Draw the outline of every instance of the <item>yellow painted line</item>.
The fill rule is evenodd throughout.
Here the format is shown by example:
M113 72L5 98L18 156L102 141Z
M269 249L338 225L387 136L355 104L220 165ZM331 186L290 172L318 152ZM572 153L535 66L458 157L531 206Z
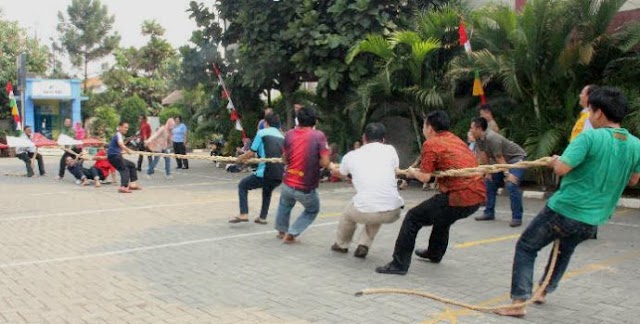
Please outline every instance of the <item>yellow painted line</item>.
M617 217L624 216L628 216L631 209L629 208L625 208L627 209L619 209L618 212L617 212L613 215Z
M475 246L493 243L504 241L511 240L519 238L520 234L511 234L513 235L509 235L497 237L486 239L456 244L453 246L456 248L467 248Z
M335 217L343 215L343 213L341 212L336 212L332 213L329 213L321 214L317 217L322 218L328 218Z
M564 280L588 273L609 269L614 265L622 263L629 260L635 259L640 256L640 250L634 250L624 254L604 260L600 262L589 264L575 270L567 272L563 277L562 280ZM432 317L422 322L422 324L434 324L443 321L449 321L449 323L457 323L458 317L476 315L479 313L466 309L458 309L453 311L447 307L444 312L437 313ZM493 305L509 301L509 293L506 293L497 297L483 301L477 304L481 306Z

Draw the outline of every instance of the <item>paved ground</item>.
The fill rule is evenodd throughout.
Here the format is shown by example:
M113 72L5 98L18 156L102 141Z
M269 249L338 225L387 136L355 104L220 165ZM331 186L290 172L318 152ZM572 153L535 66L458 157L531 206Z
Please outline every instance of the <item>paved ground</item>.
M508 227L508 198L500 197L500 221L478 223L469 218L453 226L450 249L441 264L431 264L415 259L407 276L377 275L372 269L389 261L400 222L383 227L366 260L331 252L338 216L354 191L346 184L323 184L320 189L322 206L320 218L301 237L302 243L290 246L281 244L272 228L278 193L274 198L268 225L227 223L227 218L237 212L236 186L239 178L247 174L229 174L207 162L194 161L190 170L178 172L174 180L141 180L145 190L128 195L118 194L114 185L97 188L76 186L68 175L62 182L54 181L58 157L46 157L48 177L30 179L3 174L24 172L23 164L17 159L0 159L0 198L3 208L0 221L0 323L370 323L600 323L637 323L640 316L640 238L637 234L640 226L640 211L630 209L618 209L612 224L602 227L598 238L580 246L574 256L568 275L547 305L531 307L525 320L505 318L448 307L430 300L398 295L353 296L355 292L365 288L390 287L416 289L475 304L494 304L507 302L514 243L522 230ZM415 188L401 192L409 208L431 194ZM544 204L542 200L525 200L527 223ZM259 192L250 195L251 213L254 217L259 207ZM420 247L425 243L430 231L427 227L419 234ZM537 265L538 275L548 252L544 251Z

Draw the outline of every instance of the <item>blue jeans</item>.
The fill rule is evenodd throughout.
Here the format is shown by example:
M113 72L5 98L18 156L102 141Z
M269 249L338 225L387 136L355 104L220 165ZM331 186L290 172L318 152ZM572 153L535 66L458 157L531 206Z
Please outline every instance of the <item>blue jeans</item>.
M260 215L259 217L264 220L267 218L271 200L272 193L275 188L281 184L281 180L277 179L266 179L253 174L242 179L238 185L239 204L240 214L248 214L249 210L248 205L248 191L253 189L262 188L262 205Z
M318 194L315 189L311 190L307 193L302 191L296 190L285 184L282 187L280 199L277 214L275 228L280 232L291 234L295 237L299 235L314 221L318 214L320 209L320 203ZM289 226L290 222L291 211L297 201L303 205L304 210L296 220L293 225Z
M596 230L595 226L571 219L559 214L545 206L543 210L536 216L523 233L517 243L513 264L511 291L511 299L528 300L532 294L534 264L538 252L556 239L560 239L559 254L550 281L549 285L545 290L546 294L554 291L567 268L572 254L579 243L590 238ZM540 283L545 278L549 269L551 258L551 254Z
M510 169L509 172L518 179L518 184L513 183L505 180L505 175L501 172L492 174L492 180L484 179L487 191L487 196L486 205L483 215L494 217L495 215L495 208L497 191L500 185L504 183L506 189L509 193L512 215L512 219L521 221L523 217L523 194L519 187L519 183L522 181L525 170L523 169ZM522 158L517 158L508 161L509 164L513 164L522 161Z
M149 162L148 167L147 174L149 175L153 174L155 166L159 163L160 157L158 156L154 156L150 163ZM166 175L169 176L171 171L170 170L171 162L170 164L171 159L168 157L164 157ZM166 152L168 151L164 150L160 152L163 153L168 153Z

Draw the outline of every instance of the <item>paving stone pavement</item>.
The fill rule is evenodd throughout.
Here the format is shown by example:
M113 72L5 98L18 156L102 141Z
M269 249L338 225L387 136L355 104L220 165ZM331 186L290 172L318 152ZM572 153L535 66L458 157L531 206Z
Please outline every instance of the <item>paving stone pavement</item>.
M525 319L506 318L449 307L431 300L399 295L371 295L356 298L353 293L366 288L392 287L421 290L470 303L493 305L507 302L514 245L523 228L509 228L508 197L499 197L499 219L494 222L475 222L471 217L453 225L449 251L441 264L432 264L415 259L407 276L375 274L374 268L389 261L400 222L383 226L366 259L353 258L352 254L336 254L330 250L340 213L354 191L346 182L321 184L321 215L302 236L300 244L284 245L276 238L272 227L280 191L274 194L268 226L251 223L229 224L226 219L238 212L236 185L245 174L230 174L206 161L193 161L191 169L176 171L174 180L165 180L161 173L153 180L141 179L144 190L130 194L118 194L114 185L97 188L76 186L68 174L63 181L56 181L58 156L46 156L47 177L28 178L3 175L7 173L25 173L22 162L13 158L0 159L0 202L3 206L0 221L0 323L438 323L637 323L640 316L640 237L640 210L618 209L611 224L600 228L598 240L589 240L577 249L567 275L556 292L548 297L548 305L530 307ZM415 185L401 193L409 208L432 194ZM543 200L525 199L526 223L545 205ZM259 210L260 191L250 192L251 219ZM535 273L540 276L550 248L541 253ZM418 246L426 245L430 229L424 228L418 238Z

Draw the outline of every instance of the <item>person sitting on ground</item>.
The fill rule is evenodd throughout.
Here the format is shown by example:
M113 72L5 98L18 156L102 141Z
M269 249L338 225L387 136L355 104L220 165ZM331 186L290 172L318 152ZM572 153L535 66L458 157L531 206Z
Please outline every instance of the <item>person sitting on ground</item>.
M234 223L244 222L248 221L248 191L253 189L262 188L262 207L259 216L254 219L254 222L260 224L267 224L267 219L273 190L279 186L282 181L285 166L281 163L271 163L261 162L254 173L242 179L238 185L238 190L240 215L232 218L229 222ZM265 121L264 128L257 133L254 140L251 145L250 150L238 157L238 161L241 163L257 155L260 158L281 158L284 145L284 137L279 130L280 123L278 115L274 113L270 113L265 116Z
M461 178L451 177L436 178L440 192L407 212L396 240L392 261L375 269L377 273L403 275L407 273L411 262L411 255L414 249L416 236L423 226L433 226L427 249L417 249L414 254L435 263L439 263L445 255L448 246L450 226L458 220L465 218L477 211L486 198L486 191L481 175ZM423 125L423 130L426 140L423 145L420 169L409 168L408 176L426 183L430 180L434 172L455 169L477 167L478 163L475 157L468 148L465 142L450 132L450 119L446 112L439 110L428 114Z
M37 153L35 145L25 147L16 147L16 157L24 162L27 170L27 177L33 177L34 173L32 163L33 159L37 160L39 171L40 176L44 176L46 172L45 171L43 159L41 154ZM32 130L31 126L25 126L22 135L19 137L31 141L32 135Z
M107 177L111 174L111 182L117 185L116 178L116 170L109 162L107 158L106 150L104 149L104 145L101 145L98 150L97 155L92 156L92 160L96 161L93 166L99 171L98 175L98 179L94 178L94 183L96 187L100 187L102 182L106 181Z
M95 185L99 187L100 180L100 176L101 172L94 166L89 169L83 167L83 161L79 156L75 158L67 155L65 162L67 171L68 171L74 176L76 180L76 184L85 186L89 185L89 179L95 180Z
M640 140L620 125L628 112L628 100L617 88L603 87L593 91L588 98L589 119L594 129L584 132L570 143L561 156L555 156L549 165L557 176L563 176L559 190L548 200L547 204L531 222L516 243L513 265L511 288L511 297L514 304L519 304L533 297L535 303L544 304L546 295L555 290L568 267L572 255L578 245L591 237L598 225L603 225L609 221L626 186L635 186L640 178ZM552 271L549 284L539 295L532 296L534 265L538 252L555 240L559 240L559 251L555 266ZM498 315L521 317L526 316L526 306L497 310ZM542 278L545 278L551 266L549 261Z
M346 254L358 224L364 224L354 256L361 258L365 258L374 239L382 224L394 223L399 217L404 203L397 190L395 173L399 166L399 157L394 147L383 143L386 130L382 123L369 123L365 128L362 137L363 146L346 154L338 168L335 164L330 164L332 173L335 177L344 177L351 174L356 193L339 222L336 237L336 242L331 246L331 250Z

